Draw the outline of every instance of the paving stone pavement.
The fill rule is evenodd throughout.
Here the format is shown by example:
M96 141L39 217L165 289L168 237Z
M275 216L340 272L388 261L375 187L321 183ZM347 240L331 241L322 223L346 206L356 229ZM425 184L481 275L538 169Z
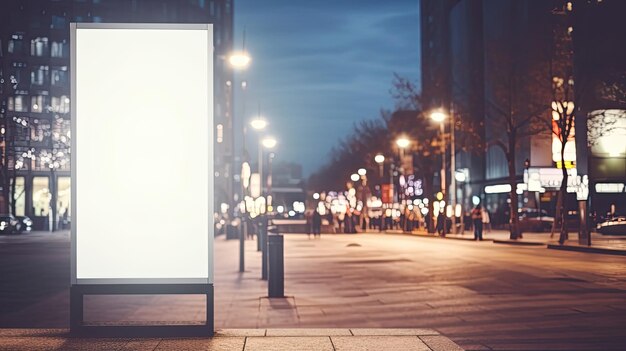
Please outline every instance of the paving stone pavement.
M240 339L225 340L232 343L247 337L258 337L262 328L355 328L352 333L371 328L433 328L466 350L626 350L626 261L624 257L549 250L538 246L517 246L460 240L442 240L405 235L364 234L350 235L322 235L321 240L308 239L306 235L285 235L285 298L267 299L267 283L260 279L260 254L256 249L256 241L246 240L246 272L238 273L238 241L217 238L215 245L215 324L217 329L250 328L247 335L222 335ZM24 236L0 236L0 328L67 328L69 319L69 236L59 233L32 233ZM138 299L110 296L88 301L86 316L95 321L202 321L204 300L195 296L142 296ZM436 334L419 336L421 342L444 343ZM49 335L48 344L63 343L58 337ZM142 340L142 347L149 349L151 340ZM133 350L135 343L124 346Z
M119 338L70 338L67 329L0 329L0 350L22 351L55 350L159 351L205 350L218 351L383 351L458 351L463 349L449 339L430 329L344 329L322 328L318 329L228 329L218 330L214 338L151 338L141 339Z

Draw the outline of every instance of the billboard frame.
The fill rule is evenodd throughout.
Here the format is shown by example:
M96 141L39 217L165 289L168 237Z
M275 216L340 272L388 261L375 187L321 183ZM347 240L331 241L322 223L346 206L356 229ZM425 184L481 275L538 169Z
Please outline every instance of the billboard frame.
M209 152L208 173L208 212L207 216L208 226L208 264L207 278L161 278L77 279L77 213L76 170L77 153L76 146L77 112L76 91L77 29L130 29L207 30L208 86L208 129L209 146L213 146L213 106L214 102L213 79L214 59L213 24L151 23L70 23L70 27L71 121L71 146L72 150L71 157L71 202L71 215L74 223L71 227L71 248L70 317L70 334L76 336L123 337L194 336L214 336L213 248L214 228L213 218L214 206L212 196L214 188L214 180L212 176L214 169L214 160L213 151ZM179 324L167 324L163 322L149 322L144 325L130 324L88 324L84 322L84 295L179 295L181 294L192 295L204 295L206 299L205 309L206 319L204 323Z

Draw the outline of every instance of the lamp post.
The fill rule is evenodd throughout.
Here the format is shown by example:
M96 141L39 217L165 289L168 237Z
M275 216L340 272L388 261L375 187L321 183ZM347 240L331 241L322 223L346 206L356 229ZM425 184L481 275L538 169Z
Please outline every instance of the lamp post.
M379 167L379 176L381 180L381 184L382 182L383 174L384 170L383 170L385 158L384 155L380 154L377 154L374 158L375 162L378 163Z
M411 143L411 142L408 138L404 137L399 137L396 141L396 145L398 146L399 150L399 160L401 173L404 174L405 171L403 166L405 155L405 149L409 147ZM399 188L397 192L398 194L398 201L400 201L400 190Z
M450 195L451 205L453 209L452 224L455 234L456 232L456 217L455 213L456 201L456 195L455 166L455 149L454 116L453 109L450 109L450 119L451 123L450 132L451 154L451 180L450 189L451 187ZM444 112L436 111L430 114L432 120L440 123L442 157L441 178L441 190L445 197L447 195L446 191L445 152L446 149L445 144L445 121L448 117Z
M241 71L246 69L250 65L251 58L245 51L235 52L229 56L228 61L233 69ZM244 256L245 248L245 238L247 235L247 222L245 216L242 216L242 228L239 234L239 272L244 272L245 268L245 260ZM247 153L245 141L246 137L246 127L244 122L243 129L243 137L242 150L243 156L242 163L246 163L247 159ZM247 87L247 82L243 80L241 84L242 90L242 115L245 115L245 91ZM242 199L245 198L246 190L242 181ZM244 39L243 46L245 50L245 31L244 34ZM231 202L233 199L229 199Z
M261 222L259 233L262 247L261 251L262 253L262 274L261 278L266 281L268 274L268 262L267 231L267 220L266 222L267 203L265 203L264 208L260 216ZM260 141L259 147L260 153L260 159L259 168L260 174L261 192L261 196L263 196L263 177L261 172L262 168L263 148L271 149L275 147L277 143L276 139L272 137L266 137Z
M250 125L253 129L259 133L266 128L267 124L268 124L266 120L262 118L259 114L256 118L250 121ZM258 161L259 181L261 189L261 194L263 189L262 180L262 152L261 137L262 136L258 135L258 156L257 163ZM259 232L257 235L257 251L263 251L263 243L261 237L262 236L260 232L262 228L259 228Z

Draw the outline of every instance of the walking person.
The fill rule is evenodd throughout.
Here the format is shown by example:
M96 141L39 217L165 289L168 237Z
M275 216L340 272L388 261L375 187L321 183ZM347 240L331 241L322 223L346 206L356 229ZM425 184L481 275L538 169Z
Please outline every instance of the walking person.
M483 225L483 229L488 233L491 231L490 218L490 216L488 211L486 208L482 208L481 212L481 216Z
M446 222L445 216L443 211L440 211L438 215L437 216L437 224L436 222L437 233L441 236L445 236L445 220Z
M483 240L482 236L483 228L482 213L480 204L479 204L471 211L472 220L474 228L474 240L478 240L482 241Z
M314 238L321 237L321 231L322 217L316 208L313 213L312 218L312 226Z

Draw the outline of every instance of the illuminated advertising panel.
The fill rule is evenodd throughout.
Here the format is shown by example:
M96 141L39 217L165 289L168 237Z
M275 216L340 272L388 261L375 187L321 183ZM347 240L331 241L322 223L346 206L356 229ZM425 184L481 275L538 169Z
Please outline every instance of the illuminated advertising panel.
M212 25L161 24L77 24L72 27L72 201L72 284L167 283L204 284L212 283L213 207L213 36Z

